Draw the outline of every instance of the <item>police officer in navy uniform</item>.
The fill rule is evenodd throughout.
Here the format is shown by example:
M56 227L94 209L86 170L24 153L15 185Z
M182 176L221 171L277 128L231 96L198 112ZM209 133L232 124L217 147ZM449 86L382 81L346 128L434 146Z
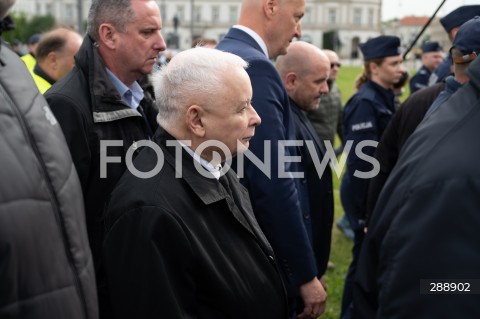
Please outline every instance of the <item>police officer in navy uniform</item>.
M411 78L410 83L410 94L411 94L420 89L424 88L428 86L429 78L432 72L442 63L443 59L443 52L441 47L438 42L426 42L422 47L422 53L421 58L422 62L422 66L416 74Z
M363 147L359 153L355 150L358 144L364 141L370 144L378 142L394 111L394 97L393 86L402 77L402 65L403 59L400 52L400 39L395 36L379 36L359 45L364 57L364 72L356 83L358 91L346 104L343 116L346 142L353 141L341 187L341 198L345 213L354 231L354 239L353 258L345 282L342 304L342 319L350 318L354 306L353 299L353 280L355 275L356 265L364 235L363 223L366 207L366 201L368 185L368 178L373 177L372 172L374 168L370 162L365 160L366 156L373 157L375 147L369 146Z
M444 17L440 19L440 22L444 28L453 44L456 34L458 30L464 23L473 18L480 15L480 5L468 5L457 8ZM449 75L452 73L451 69L452 65L452 61L450 53L447 58L438 66L430 76L428 84L430 86L436 83L441 82Z

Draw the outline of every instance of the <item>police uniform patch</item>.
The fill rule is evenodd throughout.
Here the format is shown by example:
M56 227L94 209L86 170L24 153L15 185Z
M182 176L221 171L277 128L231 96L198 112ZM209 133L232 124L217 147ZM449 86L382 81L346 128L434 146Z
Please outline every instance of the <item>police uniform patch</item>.
M365 122L354 124L352 126L352 132L368 129L373 127L373 125L371 121L367 121L369 122Z

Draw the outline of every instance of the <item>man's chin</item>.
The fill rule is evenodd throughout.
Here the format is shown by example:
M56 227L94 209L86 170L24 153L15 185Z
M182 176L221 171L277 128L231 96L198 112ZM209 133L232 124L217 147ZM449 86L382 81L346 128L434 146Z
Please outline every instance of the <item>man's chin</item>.
M249 140L246 140L242 141L242 142L238 144L237 149L237 154L246 152L248 150L249 146Z

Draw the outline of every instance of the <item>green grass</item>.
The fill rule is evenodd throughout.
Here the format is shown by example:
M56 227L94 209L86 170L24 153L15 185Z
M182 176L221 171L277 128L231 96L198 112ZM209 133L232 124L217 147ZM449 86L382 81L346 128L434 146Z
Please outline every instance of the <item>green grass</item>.
M325 275L328 287L327 291L328 297L326 310L324 314L321 318L334 319L338 319L340 314L341 302L344 281L351 259L352 241L345 237L334 224L332 234L332 243L330 259L335 265L334 269L328 269ZM334 189L335 211L335 221L343 215L343 208L340 201L339 192L339 179L334 175Z
M362 72L363 68L358 66L342 66L339 71L336 83L339 87L342 94L342 101L344 106L348 100L356 91L355 85L355 81Z

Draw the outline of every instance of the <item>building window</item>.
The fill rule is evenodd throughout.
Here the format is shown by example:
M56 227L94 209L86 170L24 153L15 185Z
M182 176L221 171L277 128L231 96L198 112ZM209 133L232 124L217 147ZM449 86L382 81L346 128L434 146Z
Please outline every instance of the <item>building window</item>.
M328 9L328 24L331 25L335 25L337 22L337 10L332 8Z
M36 3L36 10L37 14L41 14L41 7L40 3Z
M176 9L176 15L180 22L186 21L184 20L185 16L185 11L184 6L177 6Z
M167 17L167 7L163 2L160 7L162 22L165 23L162 21L166 21Z
M374 24L374 9L370 8L368 10L368 16L367 20L368 26L374 26L375 22Z
M46 15L49 15L53 16L53 7L51 3L47 3L45 7L46 11L46 13L45 11Z
M238 11L238 7L236 6L230 6L229 11L229 22L232 23L236 23L237 21Z
M360 8L354 8L353 17L353 24L356 26L360 26L362 23L362 9Z
M212 19L211 19L213 23L218 23L220 19L220 7L218 6L213 6L212 9Z
M312 23L312 9L311 7L307 7L305 10L304 15L301 21L302 21L302 23L308 24Z
M65 18L68 20L73 20L74 16L74 12L73 5L71 4L66 4L65 7Z
M199 6L195 6L194 9L194 21L198 23L201 22L202 18L201 20L201 8L203 7Z

